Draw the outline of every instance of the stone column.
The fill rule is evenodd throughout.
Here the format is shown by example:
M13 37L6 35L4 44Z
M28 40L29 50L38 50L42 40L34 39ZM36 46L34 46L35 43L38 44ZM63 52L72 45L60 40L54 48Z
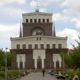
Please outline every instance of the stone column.
M59 61L59 68L61 68L62 64L61 65L61 61Z
M34 62L35 66L35 69L37 69L37 59L33 60L36 62Z
M42 68L44 68L44 59L42 59Z
M56 61L52 61L54 62L54 67L56 70Z

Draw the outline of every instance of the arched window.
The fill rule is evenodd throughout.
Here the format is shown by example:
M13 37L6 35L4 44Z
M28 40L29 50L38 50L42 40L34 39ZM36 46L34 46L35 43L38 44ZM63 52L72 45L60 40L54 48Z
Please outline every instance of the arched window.
M20 49L20 44L17 44L16 47L18 49Z
M22 47L24 49L26 49L26 44L23 44Z

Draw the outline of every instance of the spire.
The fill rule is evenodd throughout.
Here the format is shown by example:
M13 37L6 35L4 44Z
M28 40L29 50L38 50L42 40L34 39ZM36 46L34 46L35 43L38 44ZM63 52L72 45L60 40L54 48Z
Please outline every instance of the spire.
M19 37L22 37L22 33L21 24L20 26L20 32Z
M54 26L53 32L53 36L56 37L55 25L55 22L54 24L53 28Z

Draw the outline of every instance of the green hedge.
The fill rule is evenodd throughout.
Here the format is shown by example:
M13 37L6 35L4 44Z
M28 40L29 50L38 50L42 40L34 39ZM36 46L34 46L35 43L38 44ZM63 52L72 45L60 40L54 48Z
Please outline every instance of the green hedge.
M0 78L4 78L5 76L4 71L0 71Z
M7 73L8 79L12 79L17 78L19 77L20 73L18 70L11 70L7 71ZM5 77L5 72L4 71L0 71L0 80L4 79Z

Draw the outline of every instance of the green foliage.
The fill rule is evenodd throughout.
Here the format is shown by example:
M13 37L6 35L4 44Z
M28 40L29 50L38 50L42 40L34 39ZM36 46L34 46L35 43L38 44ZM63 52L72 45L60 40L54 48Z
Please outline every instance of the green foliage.
M63 53L64 62L67 64L67 67L72 67L72 57L67 54L64 55Z
M8 67L10 67L12 62L13 62L15 58L15 54L8 52L7 55L7 63Z
M6 77L4 75L4 71L0 71L0 77L2 78Z
M0 69L1 71L4 70L5 66L5 59L7 56L7 67L10 68L12 63L13 62L15 58L15 54L8 52L6 52L2 50L0 50Z
M5 58L4 53L1 49L0 52L0 70L3 70L5 65Z
M75 70L71 69L67 69L66 72L72 79L75 75L78 75L79 79L80 77L80 70L79 69Z
M80 42L78 41L76 41L78 45L77 47L74 46L73 45L74 48L72 49L74 50L69 53L68 55L68 53L61 55L64 56L64 60L65 64L69 67L67 68L74 68L75 69L80 68ZM80 40L80 37L79 38Z
M8 78L10 79L14 78L18 78L20 74L18 70L9 70L8 73Z
M76 49L75 49L71 55L71 56L73 59L72 58L73 62L73 66L76 68L80 68L80 49L78 48Z
M17 70L8 70L7 73L8 80L14 79L15 80L15 78L18 78L20 74L21 73ZM0 71L0 80L4 79L5 77L5 71Z

